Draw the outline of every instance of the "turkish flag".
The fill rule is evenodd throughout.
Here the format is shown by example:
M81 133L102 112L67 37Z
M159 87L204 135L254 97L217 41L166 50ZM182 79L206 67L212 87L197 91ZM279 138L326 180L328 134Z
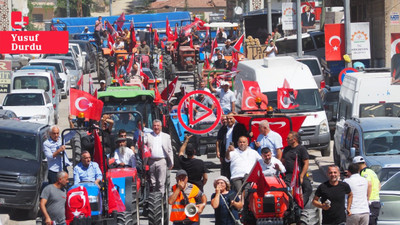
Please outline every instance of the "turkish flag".
M168 17L166 20L166 34L168 38L168 41L172 41L176 39L175 38L172 32L169 22Z
M232 56L233 68L237 68L239 61L239 53L237 52L232 52Z
M194 50L193 41L193 37L191 34L190 39L190 48L193 48Z
M117 20L116 23L117 27L117 31L121 33L122 33L122 28L124 24L125 18L125 13L123 12Z
M392 33L391 36L391 68L392 80L392 84L400 84L400 33Z
M161 98L166 101L169 101L175 91L175 90L179 76L176 76L172 82L168 84L167 88L164 89L161 94Z
M248 81L242 80L243 88L242 109L243 110L255 110L259 109L256 103L256 99L258 98L261 100L261 104L260 109L267 109L268 101L268 100L267 96L261 93L260 88L258 82L254 81Z
M174 38L174 40L177 40L178 38L178 27L176 23L175 27ZM179 43L177 42L174 43L174 48L177 49Z
M392 58L394 54L400 54L400 33L392 33L391 36L391 56Z
M109 35L110 33L113 40L112 42L114 45L114 41L118 35L118 32L116 32L113 26L107 21L105 21L106 26L106 30L107 28Z
M143 77L143 85L144 85L147 90L148 88L149 77L143 72L142 66L142 62L140 59L139 71L140 71L139 75Z
M204 27L205 21L204 21L199 18L197 18L196 16L194 20L197 25L197 29L200 30L207 30L208 28L209 27Z
M280 109L293 109L299 106L295 101L297 96L297 91L291 88L287 80L285 78L284 82L283 87L277 89L277 108Z
M218 42L217 44L216 36L212 42L211 49L211 55L214 55L214 49L218 47Z
M268 189L269 189L269 185L267 184L266 180L262 171L262 168L259 162L257 161L254 165L246 181L246 183L249 182L253 182L257 184L257 192L258 196L264 196L265 191Z
M104 156L102 144L99 136L98 131L96 128L93 132L94 132L94 150L93 161L97 163L98 163L99 167L103 174L104 171L104 161L103 163ZM106 165L105 165L106 167L108 166ZM106 168L105 168L106 170L108 169Z
M77 86L78 91L79 90L83 90L83 74L79 80L78 79Z
M134 24L133 20L132 19L130 26L130 45L129 47L131 52L132 50L136 45L136 41L137 43L136 38Z
M156 29L154 31L154 45L157 46L159 42L159 36Z
M79 112L83 112L85 116L85 118L91 119L99 121L100 120L103 107L103 102L94 97L90 94L86 92L74 89L70 89L70 114L73 115L78 116Z
M237 41L233 47L238 51L240 52L240 49L243 43L244 39L244 34L242 34L238 41Z
M81 186L71 189L67 192L67 197L65 209L66 219L67 224L69 224L73 221L74 217L79 217L81 216L86 217L90 217L91 215L91 211L90 204L87 191L85 187Z
M344 24L326 24L325 27L325 50L326 60L329 61L339 61L343 60L342 58L345 53L345 29Z
M131 71L133 64L134 59L134 55L131 55L130 58L129 63L126 69L126 74L129 75Z
M52 24L51 23L51 27L50 30L53 31L58 31L56 27Z
M114 211L120 212L124 212L126 209L125 205L123 203L118 191L114 185L111 178L108 178L108 201L109 205L108 213L110 214Z
M97 98L98 92L98 90L96 88L93 94L93 97Z
M300 172L298 162L298 156L296 153L296 158L292 175L292 177L290 185L292 189L292 194L296 202L298 203L299 207L303 209L304 207L303 196L302 189L300 183Z
M210 65L209 60L207 55L206 54L204 61L204 63L203 68L206 69L210 69Z
M266 120L268 121L271 129L279 134L282 138L282 143L285 147L287 144L286 138L290 131L294 131L298 132L307 116L280 117L274 118L253 118L246 116L234 116L236 121L246 126L248 130L251 122L251 131L253 132L253 136L250 141L252 142L256 140L259 134L259 125L261 121Z

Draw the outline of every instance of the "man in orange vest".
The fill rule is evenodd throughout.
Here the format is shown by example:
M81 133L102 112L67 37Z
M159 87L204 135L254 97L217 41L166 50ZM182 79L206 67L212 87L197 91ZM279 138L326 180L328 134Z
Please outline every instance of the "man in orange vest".
M203 194L197 186L188 182L188 176L186 170L179 170L176 175L177 184L172 187L173 194L169 197L168 202L172 207L170 218L174 225L199 225L199 216L202 212L207 202L206 194ZM198 210L196 214L192 217L188 217L185 213L185 206L191 203L195 204Z

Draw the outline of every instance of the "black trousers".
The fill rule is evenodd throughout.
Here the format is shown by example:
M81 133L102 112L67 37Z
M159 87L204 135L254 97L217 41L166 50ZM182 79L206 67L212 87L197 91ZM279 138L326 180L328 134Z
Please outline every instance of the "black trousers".
M371 202L370 206L369 204L370 214L369 221L369 225L376 225L377 223L378 218L381 206L381 203L376 201L375 202Z
M312 193L312 186L310 181L308 177L305 176L303 179L303 182L301 186L302 187L303 197L304 206L307 204ZM289 187L291 182L292 177L292 173L287 173L285 177L285 182Z

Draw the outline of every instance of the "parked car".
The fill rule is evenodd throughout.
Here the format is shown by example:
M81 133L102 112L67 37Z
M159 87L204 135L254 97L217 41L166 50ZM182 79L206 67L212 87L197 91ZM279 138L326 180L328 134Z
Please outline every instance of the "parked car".
M85 68L85 58L83 56L82 51L79 45L80 44L74 43L69 43L69 52L72 52L76 57L79 64L79 67Z
M74 43L79 44L80 47L82 51L82 55L85 60L85 67L84 69L85 73L94 72L98 71L97 70L97 53L95 47L89 42L91 41L79 40L69 40L69 43Z
M60 76L64 82L64 86L61 91L61 95L65 100L69 94L70 85L69 72L65 66L62 60L52 59L34 59L29 62L29 65L35 65L50 66L55 66Z
M5 96L2 106L4 110L10 110L14 111L21 121L26 122L31 122L51 125L55 124L54 108L50 98L44 90L38 89L24 89L22 90L14 90L10 93Z
M0 182L1 186L0 197L1 203L0 208L6 208L11 209L11 219L36 219L39 208L40 191L46 178L47 170L47 161L43 160L45 157L43 151L43 143L48 137L48 132L49 126L35 123L25 123L13 120L0 120Z
M329 125L331 140L333 140L336 127L337 115L337 111L339 98L339 94L341 86L324 86L326 87L322 89L320 93L321 95L322 103L326 113Z
M333 152L335 164L339 166L344 171L352 161L355 156L361 156L365 159L367 166L374 170L378 175L381 182L386 180L396 172L400 170L400 118L396 117L372 117L368 118L353 118L346 121L344 127L344 132L341 138L340 144L334 148Z
M318 57L319 60L325 56L325 37L324 32L318 31L310 31L302 34L302 48L303 54L308 55L312 55ZM278 49L278 55L289 55L293 56L297 55L297 35L292 35L278 39L277 39L275 43Z
M14 112L10 110L6 110L0 109L0 120L12 119L19 120L17 116Z
M306 56L299 57L295 57L297 61L298 61L307 65L309 68L313 76L315 81L318 86L318 88L321 88L321 82L324 81L323 73L322 70L321 66L317 57L309 55L304 55Z
M12 66L13 70L17 70L24 66L28 65L29 59L30 58L24 55L16 54L5 54L5 59L3 60L11 60L12 62Z
M68 70L69 71L70 85L71 88L77 88L77 83L83 74L83 72L79 67L78 62L71 56L49 56L46 58L51 59L58 59L63 60L65 66Z
M41 89L45 91L50 98L54 109L54 113L55 123L56 125L58 123L59 113L59 99L61 98L57 92L58 88L57 83L54 78L54 76L50 70L45 71L43 70L19 70L13 74L12 79L11 86L11 90L26 89Z
M378 219L378 225L389 225L400 224L400 219L399 215L400 209L400 173L397 173L394 175L382 185L380 192L380 198L381 206L380 213Z

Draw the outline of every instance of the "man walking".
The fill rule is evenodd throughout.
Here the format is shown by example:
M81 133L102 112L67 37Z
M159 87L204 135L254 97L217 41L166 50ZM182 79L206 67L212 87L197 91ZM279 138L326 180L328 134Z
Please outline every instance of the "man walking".
M345 197L346 193L348 195L347 202L347 215L351 215L350 208L352 201L353 196L349 185L339 180L340 176L339 168L334 165L330 165L328 169L328 176L329 180L319 185L315 193L314 198L312 202L315 207L322 208L322 217L323 215L322 224L325 225L345 225L346 220Z
M43 150L45 155L47 159L48 169L48 180L49 184L54 184L57 180L57 173L61 171L67 171L67 166L71 165L70 161L66 155L65 150L66 149L65 145L62 145L60 137L60 130L58 126L54 125L50 129L49 134L50 138L47 139L43 144Z
M358 172L359 166L353 163L348 166L348 174L349 178L344 179L345 183L349 184L349 185L353 194L353 199L350 210L351 214L347 216L346 223L348 225L368 225L369 219L369 215L370 209L369 211L368 196L368 182L365 178L361 177Z
M68 182L68 175L65 171L61 171L56 174L56 181L54 184L50 184L45 187L41 193L40 206L43 216L43 220L45 225L66 225L65 216L66 190L64 189Z
M372 169L368 168L363 157L361 156L357 156L353 158L353 163L354 163L358 164L359 168L359 172L361 176L368 180L368 186L370 186L368 193L368 197L370 213L369 222L370 225L376 225L381 207L379 193L381 186L378 176L376 174Z
M272 156L276 157L277 159L281 160L282 156L282 150L283 146L282 142L282 138L279 134L275 132L270 129L269 122L266 120L264 120L260 122L259 127L260 134L259 135L254 143L255 147L254 149L256 149L261 155L261 149L267 147L272 151Z
M158 191L164 194L165 192L165 183L166 179L167 169L171 170L173 168L174 158L172 150L171 141L170 135L165 133L161 132L162 126L162 122L157 119L153 121L153 132L146 134L144 142L151 151L151 156L148 161L150 177L150 184L153 192Z

